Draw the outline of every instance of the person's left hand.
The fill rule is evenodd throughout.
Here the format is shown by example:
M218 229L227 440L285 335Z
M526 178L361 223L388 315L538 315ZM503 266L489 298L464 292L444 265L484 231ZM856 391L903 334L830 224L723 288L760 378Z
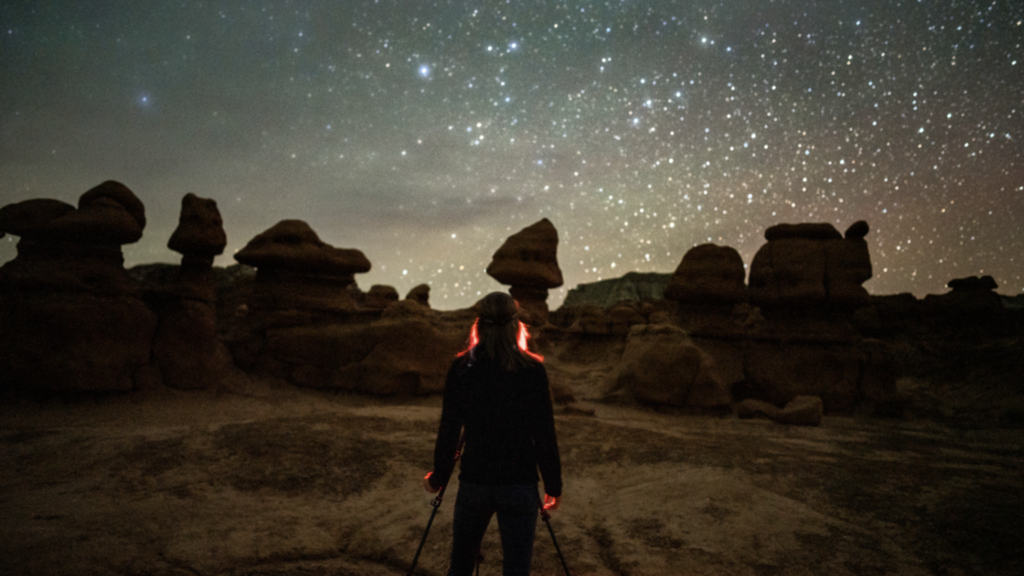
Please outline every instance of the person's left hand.
M435 494L439 492L441 488L435 488L430 484L429 480L432 475L432 470L423 477L423 485L425 489L428 493Z
M548 511L552 511L558 508L560 503L561 497L553 497L545 494L544 499L543 509Z

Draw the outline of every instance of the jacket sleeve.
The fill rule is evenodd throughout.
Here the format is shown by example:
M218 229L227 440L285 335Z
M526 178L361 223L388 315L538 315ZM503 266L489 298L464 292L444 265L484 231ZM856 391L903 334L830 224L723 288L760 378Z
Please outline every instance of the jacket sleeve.
M459 392L457 369L458 361L454 361L447 374L443 395L441 420L435 444L433 463L433 472L429 480L430 485L437 488L447 485L455 465L454 456L463 423L462 404Z
M553 415L553 408L551 403L549 382L545 368L540 365L535 389L536 416L534 420L533 435L535 443L538 463L546 494L555 497L561 496L562 489L561 466Z

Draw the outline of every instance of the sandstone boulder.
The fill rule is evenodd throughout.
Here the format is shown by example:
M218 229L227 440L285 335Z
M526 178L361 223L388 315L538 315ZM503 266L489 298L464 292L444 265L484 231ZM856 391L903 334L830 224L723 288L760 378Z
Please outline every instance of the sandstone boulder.
M495 253L491 262L486 269L486 273L502 284L511 286L510 293L519 303L521 308L521 319L528 324L539 326L546 323L549 311L546 302L549 289L562 286L563 278L557 260L558 233L552 223L545 218L509 237Z
M690 303L720 303L731 304L746 301L745 271L742 260L738 252L730 247L711 244L703 244L690 249L684 256L664 293L666 299Z
M605 395L606 399L625 398L631 397L643 403L666 406L717 409L728 407L731 400L729 394L718 377L712 359L693 344L681 329L668 325L644 325L635 327L630 331L621 360L608 377Z

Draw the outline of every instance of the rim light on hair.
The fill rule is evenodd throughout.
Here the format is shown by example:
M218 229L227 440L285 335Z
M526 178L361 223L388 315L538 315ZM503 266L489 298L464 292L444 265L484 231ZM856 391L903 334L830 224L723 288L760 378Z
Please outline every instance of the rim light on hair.
M517 346L521 352L540 362L544 362L544 356L533 352L528 349L528 341L530 337L527 325L521 321L516 320L518 324L517 341ZM456 355L461 357L469 353L480 342L478 330L479 318L473 324L470 331L467 347Z

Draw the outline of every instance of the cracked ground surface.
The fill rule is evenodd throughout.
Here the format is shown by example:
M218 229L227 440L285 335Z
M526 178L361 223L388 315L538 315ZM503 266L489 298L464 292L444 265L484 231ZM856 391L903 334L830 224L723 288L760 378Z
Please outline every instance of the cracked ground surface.
M383 400L270 387L248 395L160 392L85 402L10 405L0 408L0 574L306 575L398 575L406 572L430 512L429 497L419 483L428 468L440 409L439 399ZM565 499L551 521L573 575L1020 574L1024 557L1024 430L956 429L927 422L900 422L854 417L826 417L821 428L792 428L759 420L657 413L646 409L596 405L596 416L556 416L565 480ZM434 523L416 573L440 576L446 569L455 483ZM535 574L562 574L548 531L539 523L534 564ZM482 575L500 574L500 543L494 522L483 543Z

